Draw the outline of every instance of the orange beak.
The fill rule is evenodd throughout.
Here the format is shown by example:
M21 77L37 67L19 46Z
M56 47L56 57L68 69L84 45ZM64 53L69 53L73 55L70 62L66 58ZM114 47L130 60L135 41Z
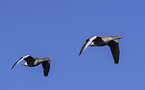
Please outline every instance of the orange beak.
M50 57L49 60L52 60Z
M123 36L118 37L121 38L123 38Z

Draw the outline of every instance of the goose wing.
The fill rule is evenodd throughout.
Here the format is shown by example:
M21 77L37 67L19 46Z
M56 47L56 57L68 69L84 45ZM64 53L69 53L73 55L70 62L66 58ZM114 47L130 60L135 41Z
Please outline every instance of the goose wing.
M31 55L27 55L23 57L22 57L13 65L11 69L13 69L15 65L16 65L21 61L30 56Z
M108 45L110 48L114 59L114 63L117 64L119 63L119 43L117 41L111 40L113 41L110 41Z
M44 76L47 76L49 72L50 68L50 61L44 61L43 63L42 61L43 73L44 71Z
M28 62L33 62L37 59L33 57L29 55L30 56L25 57L24 60Z
M91 38L86 40L86 42L81 49L80 54L79 52L79 57L81 54L89 45L96 37L97 39L97 36L95 36Z

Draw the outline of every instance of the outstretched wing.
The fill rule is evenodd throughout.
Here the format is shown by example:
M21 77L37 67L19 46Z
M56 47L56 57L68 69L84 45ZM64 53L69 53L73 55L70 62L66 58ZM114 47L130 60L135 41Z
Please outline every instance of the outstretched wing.
M30 56L24 57L24 59L27 63L32 62L34 62L36 59L33 57L29 55Z
M44 76L47 76L49 72L50 68L50 61L44 61L43 63L42 61L43 73L44 71Z
M22 57L13 65L11 69L13 69L15 65L16 65L21 61L30 56L31 55L27 55L23 57Z
M81 54L89 45L96 37L97 39L97 36L95 36L91 38L86 40L86 42L83 46L79 54L80 57Z
M117 64L119 63L119 43L117 41L111 40L113 41L110 41L108 45L110 48L114 59L114 63Z

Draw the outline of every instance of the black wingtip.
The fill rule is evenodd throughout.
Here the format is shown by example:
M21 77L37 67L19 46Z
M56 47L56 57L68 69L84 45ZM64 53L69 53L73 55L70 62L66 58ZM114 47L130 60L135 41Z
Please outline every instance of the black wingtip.
M10 69L12 70L14 67L14 66Z
M49 74L44 74L45 77L49 76L47 75Z
M82 51L80 51L79 56L82 54Z
M119 64L119 61L114 61L115 64Z

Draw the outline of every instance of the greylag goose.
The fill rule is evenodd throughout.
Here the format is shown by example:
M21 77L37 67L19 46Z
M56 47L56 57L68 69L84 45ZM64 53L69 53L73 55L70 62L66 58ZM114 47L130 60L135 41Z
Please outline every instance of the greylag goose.
M43 70L44 74L44 76L47 76L49 72L50 66L50 62L51 58L47 57L48 58L39 58L33 57L29 55L25 55L27 56L22 57L13 65L11 69L13 69L15 65L17 65L20 61L24 60L27 62L23 64L22 65L30 67L33 67L38 65L42 63Z
M109 37L101 36L103 37L98 36L94 36L94 37L87 39L85 44L83 46L79 54L79 57L83 51L89 46L93 47L94 46L103 46L108 45L110 47L114 60L115 64L118 64L119 62L119 45L118 41L113 40L116 39L120 39L124 37L120 36Z

